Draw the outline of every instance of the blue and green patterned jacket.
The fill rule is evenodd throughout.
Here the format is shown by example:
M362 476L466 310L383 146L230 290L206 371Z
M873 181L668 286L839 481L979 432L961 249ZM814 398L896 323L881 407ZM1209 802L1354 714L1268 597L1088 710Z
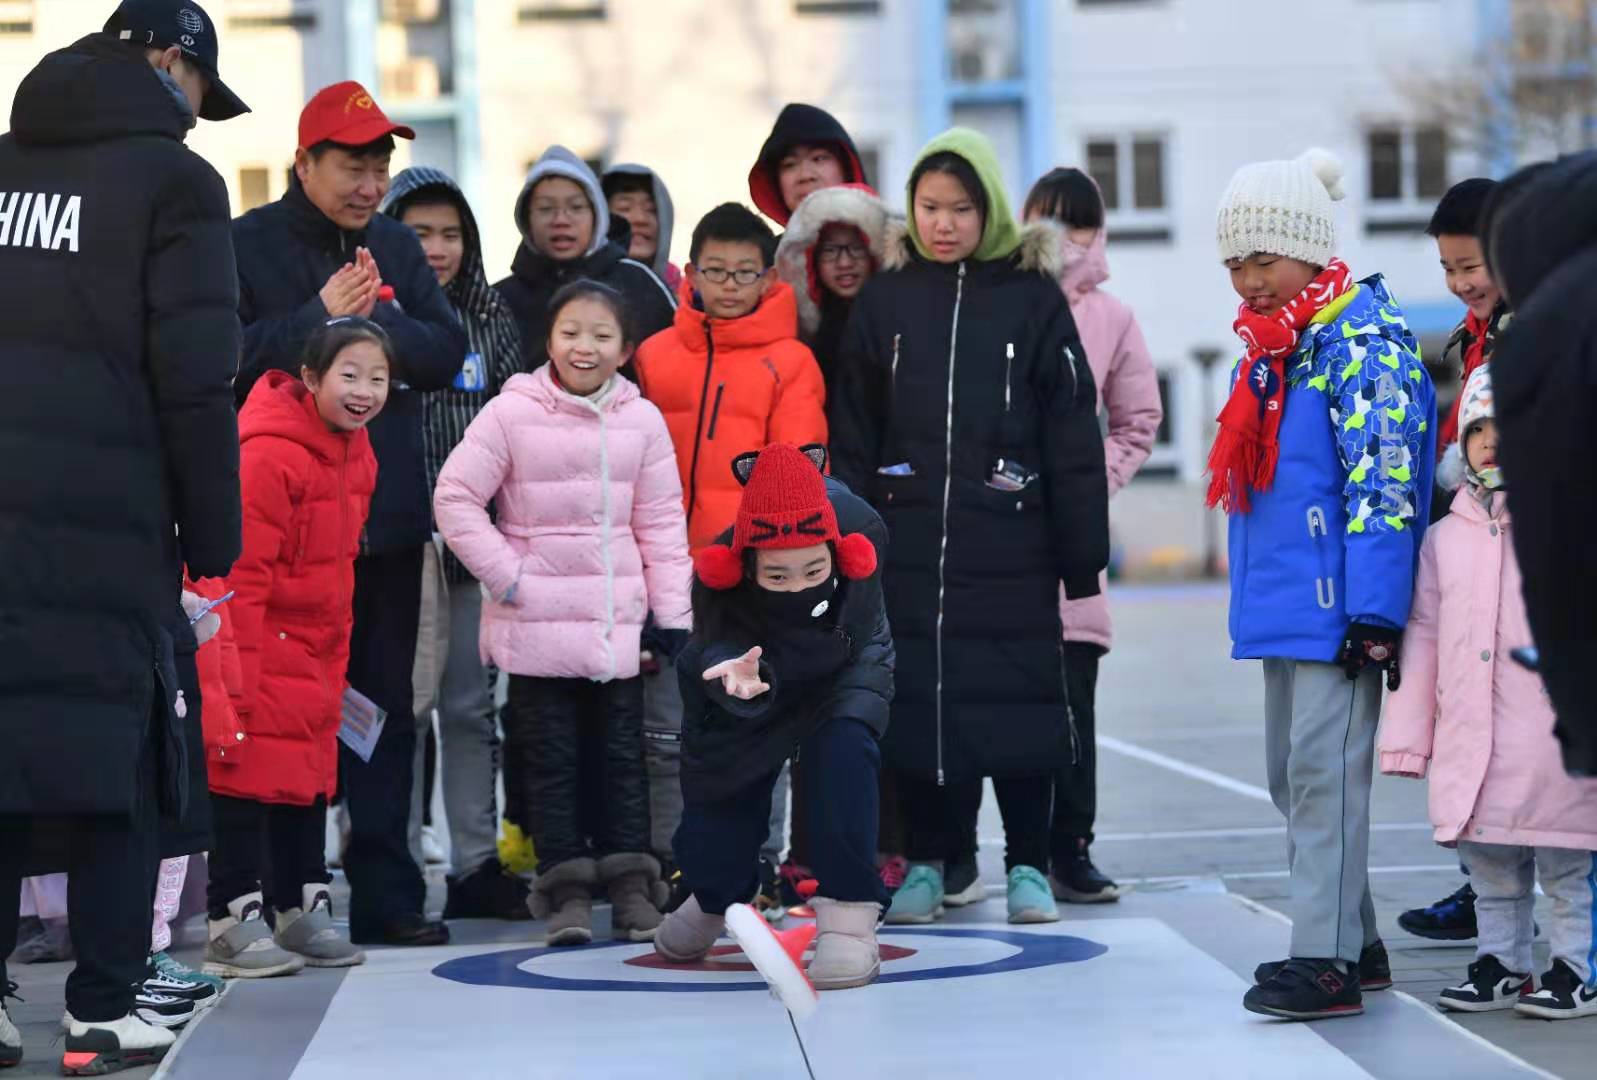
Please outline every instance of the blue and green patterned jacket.
M1427 521L1435 458L1436 410L1434 389L1401 311L1379 275L1364 279L1318 315L1285 365L1288 385L1279 435L1280 456L1272 488L1253 495L1251 511L1231 515L1229 540L1233 655L1237 659L1270 657L1329 662L1335 658L1351 620L1402 628L1409 615L1416 566Z

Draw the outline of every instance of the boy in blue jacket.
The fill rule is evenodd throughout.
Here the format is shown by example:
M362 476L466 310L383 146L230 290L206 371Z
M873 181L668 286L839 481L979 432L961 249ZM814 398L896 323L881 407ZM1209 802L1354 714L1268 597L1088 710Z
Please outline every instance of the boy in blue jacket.
M1271 796L1288 823L1293 928L1290 959L1261 965L1243 1003L1252 1012L1303 1020L1361 1014L1363 991L1390 987L1390 967L1378 934L1367 878L1369 802L1382 675L1394 690L1399 682L1398 651L1409 608L1435 464L1435 393L1402 314L1379 274L1358 282L1337 258L1332 203L1342 197L1342 165L1326 151L1311 150L1295 160L1251 164L1236 172L1217 215L1220 253L1242 302L1234 328L1246 346L1210 457L1209 506L1222 505L1230 516L1230 623L1234 658L1264 661L1267 763Z

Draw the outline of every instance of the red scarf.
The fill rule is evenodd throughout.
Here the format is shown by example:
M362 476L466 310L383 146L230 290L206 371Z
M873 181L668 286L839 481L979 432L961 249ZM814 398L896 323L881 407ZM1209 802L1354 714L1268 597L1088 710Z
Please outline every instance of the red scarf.
M1491 318L1479 319L1471 312L1467 312L1465 322L1465 331L1471 340L1462 357L1463 368L1459 394L1442 423L1437 445L1438 460L1450 445L1458 440L1458 422L1463 396L1462 387L1467 386L1471 374L1486 361L1485 347L1491 327Z
M1279 455L1278 439L1286 391L1285 362L1296 350L1300 334L1317 314L1349 289L1352 281L1348 266L1335 258L1296 297L1272 315L1259 315L1243 303L1233 328L1247 347L1243 370L1218 418L1219 430L1208 461L1211 480L1205 503L1210 507L1222 505L1227 512L1249 512L1249 491L1264 491L1271 487Z

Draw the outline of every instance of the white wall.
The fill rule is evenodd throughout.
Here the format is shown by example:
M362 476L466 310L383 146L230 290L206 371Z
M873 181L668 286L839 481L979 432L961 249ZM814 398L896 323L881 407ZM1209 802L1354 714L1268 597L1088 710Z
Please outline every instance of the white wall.
M1082 165L1087 136L1131 130L1169 132L1165 165L1173 242L1116 246L1111 238L1112 290L1133 306L1159 365L1193 373L1192 349L1203 346L1236 349L1230 326L1238 301L1216 256L1214 225L1217 203L1235 168L1251 161L1293 157L1312 145L1335 151L1346 165L1348 198L1338 206L1341 255L1359 277L1382 271L1399 300L1409 304L1447 299L1432 240L1420 235L1365 237L1367 170L1363 133L1367 122L1401 119L1407 110L1394 79L1403 72L1438 65L1450 50L1466 51L1472 41L1474 5L1458 0L1341 0L1329 3L1269 3L1244 20L1234 0L1150 0L1083 7L1067 0L1058 4L1055 23L1056 155L1061 163ZM1190 479L1201 472L1209 431L1197 378L1190 375L1179 382L1178 436L1183 475ZM1473 174L1473 162L1456 163L1454 179Z

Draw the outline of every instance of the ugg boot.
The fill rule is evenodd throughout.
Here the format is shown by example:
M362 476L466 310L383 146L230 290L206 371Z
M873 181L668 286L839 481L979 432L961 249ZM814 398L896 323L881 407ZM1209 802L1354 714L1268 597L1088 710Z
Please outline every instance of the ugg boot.
M539 874L529 899L529 906L534 918L547 919L546 944L552 946L584 945L592 942L592 894L598 883L597 864L592 858L573 858L560 863Z
M607 888L612 908L613 936L639 942L652 940L662 918L653 900L654 889L660 880L660 865L652 855L641 853L620 853L603 857L598 864L599 876Z
M724 915L713 915L703 912L696 897L690 895L680 906L665 917L658 926L653 939L656 953L671 963L693 963L703 958L721 935L725 922Z
M881 970L876 930L881 914L881 906L873 901L846 902L815 896L809 902L815 913L819 932L813 957L808 968L809 979L817 990L831 990L863 986L875 981Z

